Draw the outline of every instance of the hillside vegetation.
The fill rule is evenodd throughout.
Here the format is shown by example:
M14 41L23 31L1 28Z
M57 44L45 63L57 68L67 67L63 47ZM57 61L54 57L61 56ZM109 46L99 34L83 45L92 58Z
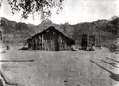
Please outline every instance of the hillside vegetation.
M45 20L41 22L42 23L36 26L31 24L27 24L20 22L11 21L5 18L1 18L0 30L1 29L3 33L3 42L6 43L16 43L14 44L24 43L27 38L37 33L42 31L52 25L56 27L55 28L59 30L65 34L66 35L74 39L77 45L80 45L80 35L84 33L90 33L88 34L95 33L101 34L102 38L103 38L102 41L102 46L109 47L113 47L111 46L115 47L116 45L116 43L119 31L119 17L116 17L116 18L109 20L99 20L92 22L88 22L80 23L73 25L68 24L70 23L61 24L59 25L54 23L48 19Z

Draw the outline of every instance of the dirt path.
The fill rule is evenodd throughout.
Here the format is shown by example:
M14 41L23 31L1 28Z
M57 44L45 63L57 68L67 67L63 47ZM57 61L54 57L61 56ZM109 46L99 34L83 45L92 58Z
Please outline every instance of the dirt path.
M2 54L1 53L2 59L3 60L16 60L14 61L23 60L35 60L32 62L2 62L1 65L2 70L6 72L5 73L9 79L20 84L22 86L119 86L119 82L112 77L110 77L111 73L117 74L118 70L119 69L107 63L115 63L115 66L118 66L118 63L111 60L107 59L107 57L111 59L118 60L118 55L113 54L106 51L94 51L90 52L80 51L73 51L75 52L69 51L54 52L40 51L7 51L6 53ZM107 70L103 69L106 68Z

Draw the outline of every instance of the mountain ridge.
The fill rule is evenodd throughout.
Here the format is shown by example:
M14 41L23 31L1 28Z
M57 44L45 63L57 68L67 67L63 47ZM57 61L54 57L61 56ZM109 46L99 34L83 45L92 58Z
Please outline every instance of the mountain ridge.
M106 47L109 40L112 41L116 40L117 35L119 35L119 17L116 18L111 20L108 20L104 19L91 22L88 22L80 23L72 25L68 23L62 24L56 24L52 22L52 21L48 19L43 21L38 25L28 24L21 22L19 22L11 21L5 18L1 18L0 23L0 30L2 30L3 36L4 38L3 42L12 43L24 43L26 39L33 35L46 29L50 26L54 26L55 28L63 33L69 37L73 38L76 42L76 44L81 44L79 43L80 41L80 35L85 33L88 34L97 33L102 35L103 40L105 44Z

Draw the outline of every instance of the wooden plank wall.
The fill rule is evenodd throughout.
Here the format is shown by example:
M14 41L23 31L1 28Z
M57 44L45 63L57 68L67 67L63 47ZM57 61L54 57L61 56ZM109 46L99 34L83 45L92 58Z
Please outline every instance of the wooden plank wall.
M83 35L81 36L82 38L78 40L81 40L81 42L84 41L86 42L85 40L87 40L87 44L87 46L81 45L84 50L86 47L90 47L94 46L97 47L101 47L101 41L102 39L100 34L86 34L87 36L85 37L87 37L86 39Z
M96 41L95 46L97 47L101 47L102 38L100 34L98 35L96 35L96 38L95 43Z
M32 50L43 50L52 51L67 50L71 49L71 47L68 43L67 41L70 41L68 40L63 36L62 35L52 31L48 31L47 33L42 34L37 37L35 37L28 42L28 48Z

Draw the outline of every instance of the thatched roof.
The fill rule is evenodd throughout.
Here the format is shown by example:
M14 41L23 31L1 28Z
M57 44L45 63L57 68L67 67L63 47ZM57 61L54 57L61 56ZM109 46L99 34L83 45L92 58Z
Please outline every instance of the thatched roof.
M75 44L75 42L72 38L67 36L62 32L54 28L56 27L53 26L51 26L46 29L32 36L31 38L27 39L28 40L32 39L41 35L42 34L46 33L49 29L54 31L63 36L65 37L63 38L69 39L67 40L71 41L72 44Z

